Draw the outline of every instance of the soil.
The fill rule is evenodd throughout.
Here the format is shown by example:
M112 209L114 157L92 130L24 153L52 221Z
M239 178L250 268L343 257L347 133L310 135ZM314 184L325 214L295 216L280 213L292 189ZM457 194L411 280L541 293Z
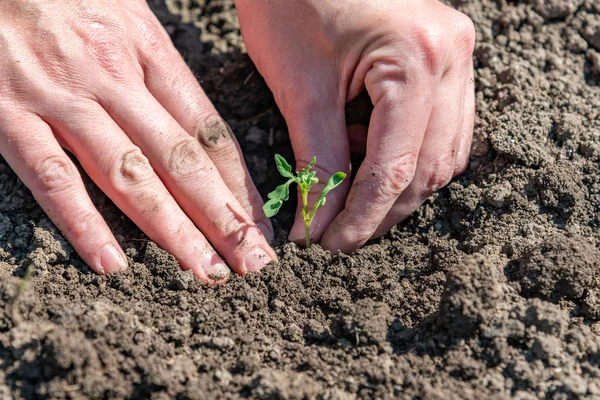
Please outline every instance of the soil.
M107 277L95 276L63 239L4 161L0 163L0 399L22 398L33 399L195 399L218 398L301 399L408 398L437 399L559 399L600 398L600 4L595 0L456 0L451 3L474 20L479 38L475 54L477 117L470 169L426 202L406 221L351 256L330 254L315 246L307 251L285 241L295 205L287 205L275 222L280 265L245 278L235 277L224 287L207 289L141 233L90 182L87 187L129 256L131 268L125 273ZM268 90L245 53L232 0L151 0L151 5L219 111L237 134L252 174L263 196L277 184L272 159L275 151L292 158L285 124ZM22 279L29 265L36 267L30 280Z

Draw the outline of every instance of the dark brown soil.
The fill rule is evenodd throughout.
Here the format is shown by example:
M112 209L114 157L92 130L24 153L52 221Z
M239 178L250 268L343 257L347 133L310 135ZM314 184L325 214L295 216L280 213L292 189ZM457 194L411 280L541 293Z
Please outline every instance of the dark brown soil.
M4 162L0 163L0 398L133 399L279 398L292 399L412 398L435 399L557 399L600 398L600 129L600 4L595 0L457 0L452 3L474 19L479 37L476 53L477 122L470 170L441 191L388 235L349 256L328 254L315 245L309 252L285 242L294 206L289 204L275 222L280 265L246 278L234 277L224 288L208 289L178 267L174 259L149 242L91 183L88 188L128 254L132 268L119 276L101 277L93 274L58 233ZM232 0L168 0L171 15L161 0L152 0L153 7L220 112L238 135L254 178L263 195L278 183L271 160L275 151L291 157L285 125L265 85L244 53ZM35 275L25 284L20 280L29 265L35 265Z

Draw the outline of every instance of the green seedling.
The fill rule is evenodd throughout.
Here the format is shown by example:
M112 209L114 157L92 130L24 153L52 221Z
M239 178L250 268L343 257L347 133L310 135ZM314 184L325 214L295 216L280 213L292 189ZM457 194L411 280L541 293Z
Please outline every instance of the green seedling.
M289 186L293 183L297 184L301 193L303 205L302 213L305 231L306 247L309 248L311 243L310 238L309 228L314 219L317 211L325 205L326 201L326 196L330 191L339 186L346 176L344 172L338 172L329 178L316 202L310 211L308 204L308 194L311 188L319 182L315 171L310 171L316 163L316 157L302 170L294 174L290 165L281 155L277 154L275 156L276 165L279 172L283 177L288 179L287 182L279 186L272 192L267 195L269 199L265 204L263 208L265 215L270 218L276 215L285 201L289 200Z

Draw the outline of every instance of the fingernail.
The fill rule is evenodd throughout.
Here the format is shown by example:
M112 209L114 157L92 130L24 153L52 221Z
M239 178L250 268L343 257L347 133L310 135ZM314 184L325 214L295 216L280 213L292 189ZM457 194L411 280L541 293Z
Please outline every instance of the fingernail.
M128 264L126 260L121 254L113 245L108 244L104 246L101 252L101 266L105 273L111 273L119 271L126 269Z
M266 266L270 262L274 260L261 248L257 247L248 253L245 259L245 264L247 272L255 272L260 270Z
M258 225L257 226L264 236L267 241L271 241L274 240L274 235L273 230L268 228L266 224L260 222L256 224Z
M207 277L213 281L217 281L221 280L225 278L230 274L230 270L217 254L215 252L207 251L203 253L202 262L202 266Z

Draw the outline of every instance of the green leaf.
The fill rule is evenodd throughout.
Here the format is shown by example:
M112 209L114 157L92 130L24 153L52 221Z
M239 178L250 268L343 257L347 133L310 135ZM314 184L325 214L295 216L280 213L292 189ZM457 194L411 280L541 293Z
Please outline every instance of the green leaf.
M279 211L283 203L281 200L275 199L271 199L264 204L263 209L264 213L267 218L271 218L276 215Z
M316 203L315 204L314 209L316 210L320 208L325 205L326 201L326 195L332 190L341 184L344 179L346 178L346 174L342 172L338 172L330 177L323 189Z
M330 177L322 191L321 196L325 196L326 195L332 190L341 184L344 179L346 178L346 174L342 172L337 172L332 176Z
M299 174L299 179L302 184L303 185L308 188L309 188L316 183L318 183L318 178L314 177L316 176L316 172L301 171Z
M289 185L290 185L292 181L289 181L281 185L277 186L275 190L268 194L268 198L274 200L287 201L289 198Z
M299 172L298 171L297 179L299 184L304 186L306 187L308 180L309 173L307 171L303 170Z
M314 209L315 211L319 209L324 206L326 202L326 198L324 196L320 196L318 200L315 202Z
M316 155L309 163L307 166L300 171L300 174L304 174L308 173L308 172L316 163Z
M278 170L281 175L287 178L292 178L294 177L292 173L292 168L286 160L281 155L277 154L275 156L276 165Z

